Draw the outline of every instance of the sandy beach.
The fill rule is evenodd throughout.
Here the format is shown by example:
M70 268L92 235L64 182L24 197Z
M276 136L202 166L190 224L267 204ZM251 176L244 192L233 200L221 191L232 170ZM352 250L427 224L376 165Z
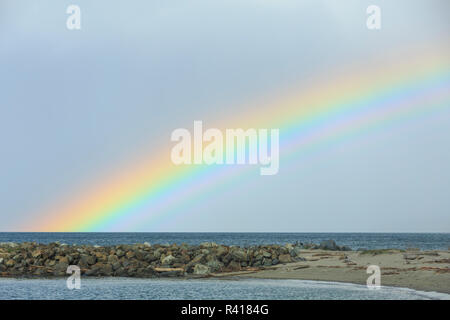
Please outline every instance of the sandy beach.
M433 291L445 293L450 293L450 251L420 251L410 250L406 251L394 250L377 250L342 252L319 250L303 250L301 256L307 260L268 267L261 271L221 274L215 275L220 277L232 275L242 277L276 279L294 279L328 281L366 284L367 278L371 275L366 273L367 265L379 265L381 272L381 285L388 286L404 287L424 291Z

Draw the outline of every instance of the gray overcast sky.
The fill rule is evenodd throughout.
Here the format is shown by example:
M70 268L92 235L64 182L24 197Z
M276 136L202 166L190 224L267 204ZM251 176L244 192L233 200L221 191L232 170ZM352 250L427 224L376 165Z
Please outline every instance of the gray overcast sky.
M325 74L330 67L371 60L388 52L422 43L448 42L450 2L445 0L356 1L230 0L206 1L165 0L136 1L77 0L65 1L1 0L0 8L0 231L18 230L24 221L40 219L36 212L84 186L95 182L102 174L120 167L144 151L158 150L168 142L173 128L191 126L193 120L215 121L223 116L240 112L238 105L306 80L313 74ZM393 134L380 132L329 150L326 155L305 163L300 160L289 167L281 167L278 175L265 180L258 176L202 203L186 209L186 213L154 223L142 224L139 231L425 231L450 232L450 111L407 126ZM373 33L366 28L366 7L371 4L380 5L382 12L382 29ZM80 5L82 30L69 32L66 28L66 7L71 4Z

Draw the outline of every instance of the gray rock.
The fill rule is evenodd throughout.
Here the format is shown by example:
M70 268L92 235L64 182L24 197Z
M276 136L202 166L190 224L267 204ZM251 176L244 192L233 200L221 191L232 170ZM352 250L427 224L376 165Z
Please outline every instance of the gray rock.
M94 256L82 254L80 258L80 262L86 265L92 265L96 263L96 257Z
M8 259L10 260L6 261L5 265L8 267L11 267L15 265L15 261L11 259Z
M208 261L206 265L210 268L211 272L216 272L221 270L224 266L220 261L216 260L210 260L212 261Z
M202 275L209 274L210 272L210 268L208 266L201 264L197 264L194 266L193 273L196 275Z
M232 257L236 260L241 261L247 261L247 254L244 249L237 248L231 252Z
M192 259L191 263L192 262L193 264L200 263L206 260L206 256L204 254L200 254L196 256Z
M162 259L161 258L161 263L164 265L171 265L175 262L176 258L174 256L170 255L167 256Z
M228 265L227 267L232 271L237 271L241 270L241 266L239 262L235 261L231 261Z
M123 250L119 249L120 250L117 250L116 254L119 258L125 255L125 252Z
M60 262L56 264L55 263L54 270L54 275L60 276L64 276L66 273L68 267L68 263L64 262Z
M115 255L109 255L108 258L108 263L113 264L119 261L119 258Z

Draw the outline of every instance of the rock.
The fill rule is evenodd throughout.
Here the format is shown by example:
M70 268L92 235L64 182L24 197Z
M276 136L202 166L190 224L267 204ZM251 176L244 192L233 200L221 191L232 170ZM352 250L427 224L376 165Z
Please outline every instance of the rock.
M162 259L161 258L161 263L164 265L169 265L173 264L176 259L174 256L170 255L167 256Z
M112 264L118 263L119 259L118 256L114 255L109 255L107 260L109 264L114 265Z
M112 264L112 266L113 270L117 271L118 270L121 268L121 265L119 261L118 261Z
M277 265L279 262L279 260L277 259L273 259L272 261L272 265Z
M6 261L5 265L8 267L11 267L15 265L15 261L11 259L8 259L10 260Z
M107 276L111 276L113 273L113 268L111 264L108 263L104 265L103 266L100 270L103 275Z
M279 256L279 261L282 263L288 263L293 261L290 255L288 254L283 254Z
M211 260L207 262L207 266L210 268L211 272L216 272L222 270L222 269L224 265L220 261L216 260Z
M294 247L294 245L290 243L287 243L285 246L285 248L289 251L291 251Z
M42 256L42 251L38 249L38 250L33 251L31 255L32 255L33 258L37 258Z
M54 270L54 275L61 276L67 275L66 274L66 272L68 267L68 263L64 262L60 262L56 264L55 263Z
M122 267L118 267L120 268L115 269L114 275L117 276L122 277L126 276L126 273L124 268Z
M80 258L80 262L86 265L92 265L96 263L96 257L89 255L82 254Z
M272 264L272 259L266 258L264 258L263 263L264 266L271 266Z
M228 253L228 254L225 255L221 257L221 261L225 264L227 265L233 260L233 256L232 255Z
M320 249L324 250L328 250L335 251L340 249L336 244L334 240L325 240L327 241L322 241L319 246Z
M126 257L129 259L131 259L135 257L135 253L133 251L130 251L126 252Z
M413 254L403 254L403 258L406 260L415 260L419 257L417 255Z
M204 242L199 245L206 248L214 248L219 247L217 246L219 245L214 242Z
M120 250L117 250L116 254L119 258L123 256L124 256L125 252L123 250L119 249Z
M228 253L228 249L226 247L222 246L218 246L216 249L216 255L219 257L221 257L227 254Z
M200 263L206 260L206 258L204 254L200 254L196 256L192 259L191 263L192 262L193 264Z
M239 248L232 251L231 254L233 258L234 259L238 261L247 261L247 253L242 249Z
M194 267L193 272L194 274L199 275L204 275L210 273L210 268L208 266L201 264L196 264Z
M290 253L291 257L294 257L292 258L299 256L301 251L302 250L298 247L294 247L289 253Z
M232 261L228 264L227 268L231 271L237 271L241 270L241 266L239 262L235 261Z
M189 263L190 262L190 258L189 255L185 254L184 254L179 258L180 262L180 263L185 264Z
M68 257L64 256L65 257L61 257L58 259L60 263L64 263L68 265L69 264L69 260Z
M352 251L352 249L348 246L342 246L341 249L341 251Z
M0 265L3 264L4 258L0 258Z
M158 258L154 255L150 253L144 256L144 260L149 263L153 262L154 261L158 260Z

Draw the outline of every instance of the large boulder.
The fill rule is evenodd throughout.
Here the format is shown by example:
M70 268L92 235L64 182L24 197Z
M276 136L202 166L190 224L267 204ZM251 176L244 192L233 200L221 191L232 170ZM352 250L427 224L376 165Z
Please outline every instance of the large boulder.
M5 265L8 267L13 267L15 265L15 261L11 259L7 260L9 261L6 261Z
M235 261L231 261L228 265L227 268L228 270L233 271L237 271L241 270L241 264L239 262Z
M175 262L176 258L174 256L170 255L167 256L161 259L161 263L164 265L171 265Z
M33 251L31 254L33 258L37 258L42 256L42 251L38 249L38 250Z
M231 253L233 260L242 261L247 261L247 255L246 251L240 248L235 248Z
M224 246L221 246L221 245L216 248L216 255L219 257L221 257L227 254L228 253L228 249Z
M301 250L299 247L294 247L290 250L289 254L290 252L291 257L295 258L296 257L300 256Z
M56 264L55 263L54 270L54 275L59 276L64 276L66 274L68 266L68 263L66 262L60 262Z
M202 275L209 274L210 272L210 267L207 266L202 264L197 264L194 266L193 273L197 275Z
M96 263L96 257L94 256L83 254L80 257L80 262L85 265L92 265Z
M224 265L220 261L216 260L209 260L206 265L210 268L211 272L216 272L222 270L222 269Z
M192 260L191 263L195 264L203 262L206 260L206 256L203 254L198 254L200 255L196 255Z
M114 264L118 262L119 260L118 256L114 255L116 254L112 254L110 255L109 255L107 260L109 264L113 265Z

